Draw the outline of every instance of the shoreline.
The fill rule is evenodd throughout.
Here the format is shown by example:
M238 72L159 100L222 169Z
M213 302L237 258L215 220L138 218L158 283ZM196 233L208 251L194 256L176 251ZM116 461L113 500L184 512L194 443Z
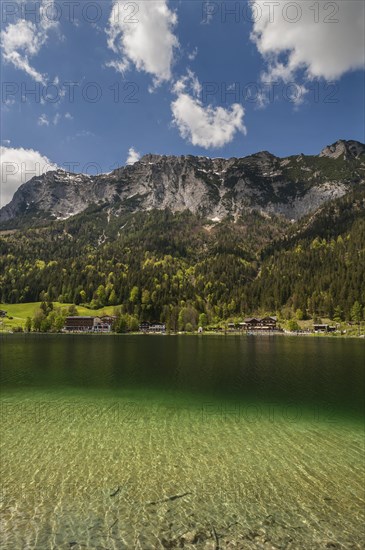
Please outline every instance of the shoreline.
M341 339L365 339L365 335L355 335L328 333L296 333L284 332L260 333L258 332L252 333L213 331L209 331L201 333L193 332L194 333L184 332L157 332L153 333L137 332L118 333L114 332L52 332L0 331L0 336L4 335L43 336L88 336L95 337L118 336L122 337L131 336L147 336L158 337L165 336L208 337L217 336L224 337L228 336L258 338L268 337L270 338L279 336L282 337L293 337L298 338L303 337Z

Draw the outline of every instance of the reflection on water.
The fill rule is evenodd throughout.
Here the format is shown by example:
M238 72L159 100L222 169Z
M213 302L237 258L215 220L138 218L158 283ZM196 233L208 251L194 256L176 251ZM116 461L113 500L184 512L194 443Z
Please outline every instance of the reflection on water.
M364 383L364 342L303 338L147 337L24 336L1 338L1 469L2 549L91 548L129 549L178 548L364 548L364 433L361 418Z

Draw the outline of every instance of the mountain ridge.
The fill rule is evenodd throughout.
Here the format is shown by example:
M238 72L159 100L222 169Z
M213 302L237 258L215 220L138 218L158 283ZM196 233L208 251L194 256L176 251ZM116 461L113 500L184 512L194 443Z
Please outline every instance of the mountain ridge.
M319 208L328 201L343 196L355 187L365 183L365 145L356 141L339 140L333 144L324 148L318 156L298 155L280 158L265 150L242 158L233 157L229 159L197 156L172 156L147 154L133 165L118 168L109 173L95 176L70 173L60 169L36 176L19 187L10 203L0 209L0 223L9 226L21 219L32 225L38 218L53 219L64 219L79 214L93 204L102 204L110 209L111 215L118 216L125 212L132 212L170 209L173 213L188 210L195 214L219 221L230 215L237 220L246 209L253 209L265 215L280 215L289 220L298 220Z

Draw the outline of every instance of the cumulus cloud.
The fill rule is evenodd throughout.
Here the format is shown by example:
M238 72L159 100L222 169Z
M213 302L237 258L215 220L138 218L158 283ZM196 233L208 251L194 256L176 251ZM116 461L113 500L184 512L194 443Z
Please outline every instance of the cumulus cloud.
M153 76L155 86L171 79L175 49L180 45L174 33L174 29L177 23L177 15L169 9L167 0L156 0L130 2L122 0L115 0L112 8L107 31L109 48L117 55L116 59L107 64L122 73L134 65L138 71L143 71Z
M181 136L186 139L195 146L200 146L207 149L212 148L219 148L231 142L237 132L247 133L244 123L244 119L245 109L239 104L235 103L230 108L226 109L222 107L204 106L199 96L201 90L201 86L196 76L189 70L187 75L183 77L174 84L173 91L178 97L171 104L174 123L178 129Z
M17 189L24 183L36 175L40 175L50 170L54 170L58 167L46 157L36 150L30 149L4 147L0 146L1 160L1 171L0 194L0 205L3 206L10 202Z
M22 70L37 82L45 84L46 80L45 75L35 69L30 62L30 58L38 54L43 46L48 40L48 32L52 29L57 27L58 23L52 20L52 10L53 0L42 0L40 6L39 22L35 23L25 20L19 20L14 23L9 23L2 33L1 45L4 61L10 63L16 68Z
M136 151L133 147L131 147L128 152L128 157L126 161L127 166L128 165L132 165L136 163L141 157L140 153Z
M281 80L288 82L295 78L298 70L304 70L308 80L323 78L327 80L336 80L349 71L363 68L365 63L364 34L365 4L358 0L339 0L332 2L321 0L313 4L305 0L268 2L264 0L250 0L254 23L251 39L256 45L258 50L267 62L267 72L263 75L263 80L270 81Z

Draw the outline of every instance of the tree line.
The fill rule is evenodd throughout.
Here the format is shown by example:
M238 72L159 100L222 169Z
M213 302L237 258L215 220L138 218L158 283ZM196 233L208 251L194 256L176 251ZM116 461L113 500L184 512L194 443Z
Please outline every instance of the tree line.
M107 306L118 306L127 326L139 321L163 321L174 330L209 324L253 314L276 314L285 318L323 318L349 320L362 316L365 303L365 221L362 216L348 215L349 205L332 227L328 219L335 219L331 207L315 221L315 226L309 231L305 220L294 227L283 218L267 218L254 211L248 212L238 222L228 219L218 224L186 212L174 214L165 210L115 217L109 221L103 209L97 207L63 222L54 222L45 226L0 235L0 298L3 303L54 302L82 304L94 310ZM61 322L60 313L53 310L39 315L34 327L58 326Z

